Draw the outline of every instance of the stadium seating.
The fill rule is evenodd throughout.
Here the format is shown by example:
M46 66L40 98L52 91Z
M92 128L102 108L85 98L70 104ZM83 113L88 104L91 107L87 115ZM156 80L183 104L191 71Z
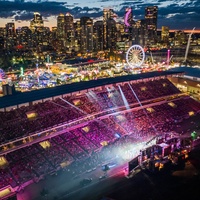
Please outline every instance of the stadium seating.
M72 176L83 173L94 168L117 154L115 149L118 147L126 149L128 144L137 140L154 136L159 132L165 132L173 130L175 122L183 120L191 115L191 111L195 114L200 111L200 104L194 100L188 97L182 97L164 103L151 106L143 109L138 105L138 109L130 110L125 110L125 112L114 113L108 116L101 117L79 127L65 132L62 134L48 139L49 147L45 148L39 143L31 145L4 155L8 163L7 167L0 169L0 188L10 184L13 187L24 183L29 180L38 178L61 169L64 163L67 173ZM28 107L24 106L9 112L0 112L0 124L2 124L0 132L0 144L26 135L30 135L37 131L46 129L60 123L72 121L76 119L80 119L88 114L92 114L119 107L124 106L124 103L121 92L122 92L130 105L138 102L138 100L143 101L180 93L178 89L170 82L166 79L160 79L158 80L151 80L143 82L132 83L131 87L126 83L120 86L106 87L102 91L98 91L77 96L64 97L64 100L59 98L52 101L46 101L42 103L38 103ZM37 117L31 120L27 118L26 113L32 111L37 112Z

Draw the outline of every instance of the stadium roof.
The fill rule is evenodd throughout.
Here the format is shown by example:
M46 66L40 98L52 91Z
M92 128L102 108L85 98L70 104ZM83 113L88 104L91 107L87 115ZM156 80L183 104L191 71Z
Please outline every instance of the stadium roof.
M88 89L101 86L104 85L112 84L129 81L143 79L162 76L173 75L183 73L185 72L181 72L173 71L175 72L169 71L162 71L160 72L152 72L137 74L132 75L120 76L112 78L107 78L95 80L78 82L70 84L67 84L55 87L50 88L46 88L27 92L19 93L12 95L0 97L0 108L4 108L21 104L34 101L61 95Z
M200 78L200 68L185 67L176 67L178 68L173 68L168 71L173 71L180 72L180 71L185 73L186 76L190 76Z

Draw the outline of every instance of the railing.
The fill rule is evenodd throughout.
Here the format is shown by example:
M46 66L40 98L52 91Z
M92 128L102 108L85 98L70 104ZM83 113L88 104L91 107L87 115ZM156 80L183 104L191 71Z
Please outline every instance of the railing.
M116 114L128 112L131 110L136 110L146 108L150 106L153 106L165 103L167 99L171 100L181 96L185 94L176 94L174 95L168 95L164 97L157 98L148 100L141 102L144 106L139 106L139 103L134 103L130 105L130 109L127 110L125 106L117 107L105 110L105 111L100 112L93 114L88 114L87 116L83 117L80 118L73 121L66 122L59 125L55 125L55 126L49 128L49 129L34 133L28 136L25 136L18 139L16 139L0 145L0 155L2 155L16 150L45 140L62 134L67 132L78 127L83 126L89 122L90 122L96 119L103 119L108 117L112 115L116 115ZM133 107L136 106L138 107Z

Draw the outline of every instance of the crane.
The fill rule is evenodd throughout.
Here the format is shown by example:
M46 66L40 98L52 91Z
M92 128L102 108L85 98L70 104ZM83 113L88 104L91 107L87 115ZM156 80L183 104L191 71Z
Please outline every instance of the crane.
M190 45L191 37L194 32L195 28L195 26L190 34L189 33L188 41L185 54L184 63L186 63L187 62L187 58Z

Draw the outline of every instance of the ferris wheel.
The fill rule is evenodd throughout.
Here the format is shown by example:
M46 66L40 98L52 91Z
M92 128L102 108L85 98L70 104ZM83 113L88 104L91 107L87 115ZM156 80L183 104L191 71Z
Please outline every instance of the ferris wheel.
M129 67L134 68L142 67L140 66L142 65L144 61L145 55L144 49L139 45L134 45L132 46L128 49L128 50L126 54L126 60L129 66Z

